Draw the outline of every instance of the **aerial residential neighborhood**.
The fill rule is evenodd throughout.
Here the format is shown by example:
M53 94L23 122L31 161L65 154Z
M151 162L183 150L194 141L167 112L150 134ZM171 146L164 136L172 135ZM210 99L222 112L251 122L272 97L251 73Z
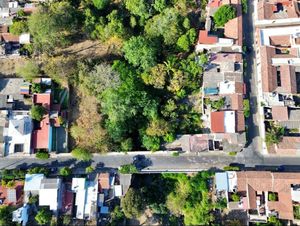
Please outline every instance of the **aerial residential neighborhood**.
M223 225L227 226L240 225L300 225L300 21L300 0L64 0L60 1L28 0L0 0L0 226L71 225L111 226L160 225Z

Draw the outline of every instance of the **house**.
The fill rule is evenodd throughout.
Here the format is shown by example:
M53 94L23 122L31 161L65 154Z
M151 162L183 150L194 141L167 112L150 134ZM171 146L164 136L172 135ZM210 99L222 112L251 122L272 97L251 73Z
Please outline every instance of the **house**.
M17 222L19 224L23 226L26 226L27 223L29 218L28 209L29 211L29 206L28 204L24 204L23 206L14 211L13 210L12 216L12 220L13 222Z
M243 132L245 129L245 121L244 117L243 112L229 111L217 111L215 112L211 112L210 118L211 122L211 131L214 133L230 133Z
M42 180L45 178L44 174L26 174L25 177L24 189L25 197L25 202L28 202L30 196L40 195L39 194L39 193L41 185Z
M57 211L61 209L62 205L62 180L59 178L43 178L41 181L39 192L39 205L42 206L49 206L49 209L57 213Z
M205 29L199 31L198 44L197 42L196 51L201 52L204 50L208 50L214 52L220 52L224 51L231 52L242 52L242 38L243 34L242 29L242 13L241 0L232 0L228 1L222 0L210 0L207 5L206 10L206 14ZM220 33L214 31L217 30L213 28L214 25L212 19L214 14L220 6L229 4L236 8L237 12L237 17L227 22L224 26L224 37L220 36Z
M82 219L95 220L97 216L97 210L98 204L97 206L98 190L98 183L95 181L90 181L85 179L87 178L72 178L72 191L76 194L75 199L76 210L75 217L78 219Z
M300 14L298 2L297 0L258 0L257 5L257 11L255 23L256 26L260 27L283 26L287 21L289 25L298 24L300 23L300 17L299 19Z
M32 124L32 120L29 114L29 111L15 111L7 112L6 110L6 123L9 125L3 129L4 144L4 148L5 152L4 155L11 155L17 153L30 154L31 152L31 140Z
M22 181L15 181L15 183L13 187L11 188L9 188L3 185L0 185L0 201L1 205L8 205L17 206L22 204L23 202L23 186L24 186Z

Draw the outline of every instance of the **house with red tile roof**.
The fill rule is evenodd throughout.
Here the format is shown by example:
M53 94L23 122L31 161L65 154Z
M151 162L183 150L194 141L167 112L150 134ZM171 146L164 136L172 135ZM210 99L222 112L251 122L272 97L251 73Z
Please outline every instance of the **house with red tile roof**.
M300 205L300 173L290 173L259 171L247 171L237 172L231 171L229 172L216 173L215 179L216 183L217 196L222 196L226 198L228 202L228 208L231 210L237 210L246 211L250 222L268 222L268 219L272 216L278 217L279 219L291 221L290 223L298 224L300 221L295 218L294 207ZM234 193L239 199L239 201L232 199Z
M241 0L210 0L207 5L206 10L206 16L205 29L199 31L198 44L197 42L196 51L201 52L204 50L209 50L215 52L228 51L229 49L234 52L242 52L242 40L243 36L242 19L242 15ZM227 22L224 26L224 35L220 35L220 33L216 32L212 29L213 23L213 16L220 6L225 5L229 5L236 7L237 13L237 17Z

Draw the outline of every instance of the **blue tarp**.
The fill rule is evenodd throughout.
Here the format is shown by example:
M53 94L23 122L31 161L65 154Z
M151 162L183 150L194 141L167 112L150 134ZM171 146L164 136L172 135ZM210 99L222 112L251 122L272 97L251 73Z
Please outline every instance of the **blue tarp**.
M215 95L219 93L218 88L214 87L215 88L211 87L207 87L209 88L204 88L204 92L207 96L208 94L211 95Z
M215 174L216 186L216 190L219 191L224 191L222 190L228 191L229 187L228 183L228 179L227 172L220 172Z

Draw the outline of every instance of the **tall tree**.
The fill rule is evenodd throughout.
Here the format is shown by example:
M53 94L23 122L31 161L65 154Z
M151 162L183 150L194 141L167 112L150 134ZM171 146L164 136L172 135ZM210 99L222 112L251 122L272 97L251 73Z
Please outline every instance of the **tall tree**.
M140 191L132 188L129 188L129 189L126 194L122 199L121 202L121 206L124 213L127 218L130 218L139 217L144 210L145 207L144 204L143 198Z
M156 61L156 58L157 50L151 42L145 38L141 36L137 36L139 37L133 37L127 41L125 43L123 49L125 57L128 61L130 63L135 66L139 66L145 70L155 65Z
M147 2L149 1L139 0L125 0L125 5L126 9L127 9L133 14L139 16L144 19L146 19L150 17L151 15L150 11L150 7L151 5Z

